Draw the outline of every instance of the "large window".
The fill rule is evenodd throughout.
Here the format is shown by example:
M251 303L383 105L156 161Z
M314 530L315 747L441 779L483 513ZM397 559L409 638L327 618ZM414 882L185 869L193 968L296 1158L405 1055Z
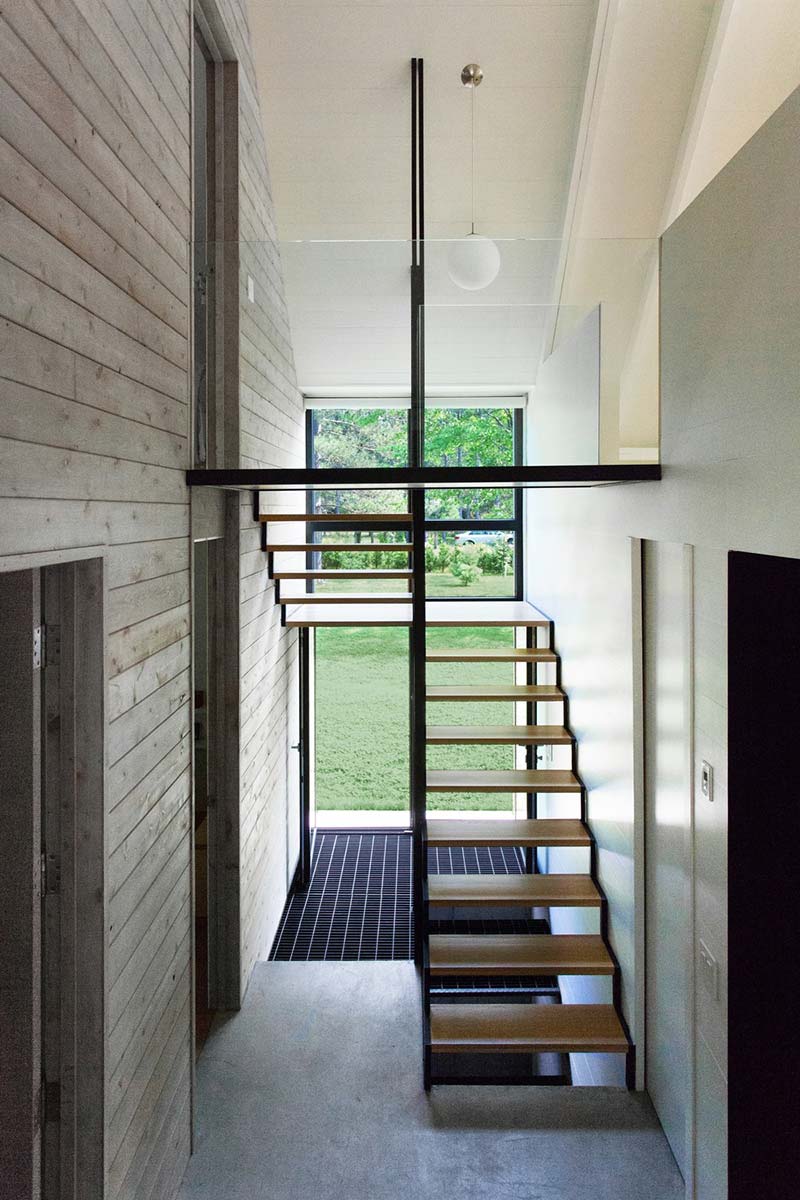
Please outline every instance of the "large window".
M395 811L401 823L408 820L409 798L409 640L406 628L363 626L319 628L315 635L315 799L318 813L337 811Z
M426 494L426 593L432 598L512 599L518 594L517 555L521 513L513 489L505 488L429 490ZM444 407L425 409L425 457L427 465L449 467L507 466L521 460L521 425L515 408L464 408Z
M337 824L339 811L395 811L400 822L408 819L408 632L405 628L367 627L319 628L315 641L316 747L315 772L316 806L323 822ZM433 599L514 598L518 593L517 555L521 508L512 488L429 490L426 495L426 593ZM324 408L308 413L308 465L315 468L400 467L408 464L408 410L401 408ZM452 467L509 465L521 460L519 409L507 408L439 408L426 411L426 462ZM408 569L409 555L392 549L392 543L407 541L407 526L377 531L325 522L313 535L319 550L310 556L310 566L333 570L367 568L390 571ZM313 511L329 513L406 512L409 504L406 491L317 491L310 500ZM508 769L514 766L513 746L440 746L428 748L431 767ZM513 723L513 704L491 702L430 705L431 723ZM430 629L429 644L440 648L513 646L510 629ZM430 809L512 810L511 794L430 794ZM317 580L315 590L357 593L366 590L405 591L409 584L400 576L382 578ZM470 677L479 682L512 682L514 673L510 663L472 663ZM464 678L459 663L430 663L429 677L433 683L452 683ZM354 541L370 543L378 548L355 555L343 548Z
M518 563L521 523L521 501L511 488L429 489L426 495L426 590L431 599L507 599L519 596L520 578ZM309 466L322 468L401 467L408 464L408 410L400 408L325 408L308 412ZM433 407L426 409L425 454L427 464L449 467L510 465L521 460L521 410L510 407ZM315 512L336 513L407 511L408 501L406 491L337 491L316 491L312 501ZM361 535L326 526L314 539L329 549L320 553L319 566L333 568L350 565L335 545ZM405 565L398 554L381 551L359 557L359 566L391 569ZM392 541L405 540L405 531L369 532L369 541L390 545ZM359 591L354 581L338 580L318 583L319 590ZM387 591L398 590L396 581L374 579L369 586Z

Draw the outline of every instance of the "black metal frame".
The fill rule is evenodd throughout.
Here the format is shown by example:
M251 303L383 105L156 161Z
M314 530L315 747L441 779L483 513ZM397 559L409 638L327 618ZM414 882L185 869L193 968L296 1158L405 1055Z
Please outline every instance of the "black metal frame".
M411 210L412 217L411 242L412 260L410 272L411 368L411 404L408 431L408 461L412 469L421 467L424 463L425 389L425 249L424 174L424 83L423 62L422 58L411 58L412 113Z
M524 585L523 574L524 548L524 501L520 487L514 487L514 516L509 518L484 518L469 520L454 519L436 520L425 517L425 530L448 532L463 530L484 529L494 531L508 530L514 534L514 591L510 599L520 600L523 596ZM523 410L515 407L513 417L513 448L514 466L521 466L524 452L523 439ZM306 415L306 462L308 470L313 470L314 452L314 435L313 410L307 410ZM317 526L309 525L311 533L324 529L333 532L341 532L353 528L351 523L326 522ZM408 428L409 454L413 437L412 428L413 408L409 411ZM307 500L307 511L314 512L314 492L309 490L306 494ZM407 525L392 525L390 520L381 528L401 530L407 529ZM481 601L486 597L462 597L463 602ZM308 554L306 564L310 569L313 564ZM423 412L423 434L424 438L424 416Z
M426 744L426 648L424 492L415 492L411 498L413 551L412 558L412 621L409 637L409 687L410 797L410 810L413 841L413 890L412 895L415 943L415 961L419 969L423 968L423 949L425 945L425 896L427 883L426 775L427 771Z
M449 489L491 487L557 487L596 486L658 481L663 477L660 464L596 464L592 465L575 465L484 467L439 467L431 466L388 468L279 468L191 469L186 472L186 480L189 487L200 486L249 491L328 489L333 490L407 490L444 488Z
M301 628L299 632L300 678L300 801L301 805L300 824L300 857L298 865L297 880L300 886L305 887L309 884L311 877L313 838L310 819L311 747L311 727L314 716L311 710L311 696L310 675L312 668L312 660L309 628Z

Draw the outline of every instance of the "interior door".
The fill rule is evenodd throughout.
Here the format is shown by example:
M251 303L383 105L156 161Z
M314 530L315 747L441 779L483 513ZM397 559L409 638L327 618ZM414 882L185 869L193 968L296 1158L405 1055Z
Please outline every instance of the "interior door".
M3 1148L0 1160L0 1195L41 1198L41 1111L38 1101L41 1085L41 911L39 885L41 834L40 658L37 653L34 630L40 627L40 571L0 572L0 657L4 666L0 683L0 823L2 829L3 865L0 886L3 916L3 935L0 939L0 1016L3 1030L0 1108Z
M797 1083L800 1059L795 965L800 934L795 890L800 850L800 810L796 789L797 737L800 726L800 619L800 559L735 552L728 559L728 774L727 873L729 944L728 981L728 1193L730 1200L779 1200L800 1194L800 1140L797 1127ZM726 798L719 780L714 801L720 809Z
M646 960L646 1086L684 1178L689 1176L688 1131L691 1111L690 1042L691 1035L690 970L693 935L691 879L691 714L692 674L691 645L692 548L672 543L644 542L645 814Z

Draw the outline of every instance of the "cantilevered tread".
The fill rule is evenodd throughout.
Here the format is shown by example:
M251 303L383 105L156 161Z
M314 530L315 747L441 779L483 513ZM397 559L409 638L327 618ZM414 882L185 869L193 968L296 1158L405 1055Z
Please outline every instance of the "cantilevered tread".
M429 936L430 972L435 976L454 976L477 975L497 976L522 974L557 975L568 974L609 975L614 973L614 964L602 937L598 935L572 934L509 934L476 936L464 934Z
M426 688L427 701L509 701L554 702L563 701L565 697L563 691L555 685L522 685L488 684L432 685Z
M522 820L464 819L429 818L427 825L427 840L430 847L479 846L495 847L532 846L576 846L587 847L591 845L591 837L585 825L580 820L571 818Z
M447 627L452 628L509 627L547 627L551 622L527 601L492 600L480 601L455 601L429 600L426 605L426 623L429 628Z
M551 663L558 661L558 654L547 648L496 648L492 649L476 648L467 649L429 649L426 654L426 660L432 662L494 662Z
M521 769L499 770L447 770L428 770L426 781L427 790L431 792L502 792L513 791L522 792L573 793L582 791L583 786L579 778L567 770L533 770Z
M432 874L427 878L428 900L430 908L451 907L510 907L514 906L533 907L600 907L602 898L591 876L579 874L528 874L512 875Z
M535 626L548 623L533 606L524 601L472 601L468 602L426 601L426 623L429 628L448 627L509 627L517 625ZM335 627L365 625L410 626L412 622L412 607L409 594L406 605L372 605L357 601L351 604L317 605L304 602L293 610L287 610L286 627ZM289 596L281 602L290 605L295 598ZM352 594L341 599L353 599ZM307 599L320 599L316 596ZM539 694L538 699L546 698Z
M431 1047L434 1052L478 1052L545 1053L593 1052L622 1053L629 1051L629 1043L616 1011L609 1005L545 1004L503 1005L461 1005L435 1004L430 1007Z
M407 600L407 604L376 604L372 603L334 604L302 603L293 607L294 597L282 598L282 603L286 604L286 627L291 628L316 627L352 627L356 626L375 627L408 627L411 623L411 605ZM316 594L307 598L318 602L320 596Z
M426 741L432 745L467 744L549 745L558 745L571 744L574 740L574 736L568 729L559 726L515 725L496 725L492 726L428 726L426 733Z

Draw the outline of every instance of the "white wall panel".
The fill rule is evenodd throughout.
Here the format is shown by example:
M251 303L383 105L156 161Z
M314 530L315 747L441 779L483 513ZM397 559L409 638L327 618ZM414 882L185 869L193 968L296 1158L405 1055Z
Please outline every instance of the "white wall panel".
M646 1025L645 1083L685 1180L692 1170L690 1145L692 1029L690 1019L694 933L692 904L691 719L692 674L691 625L691 551L678 543L643 542L643 577L645 786Z
M694 545L696 565L694 615L698 641L695 686L695 774L702 755L711 754L718 785L713 811L695 807L697 927L720 965L720 998L698 997L697 1046L697 1199L717 1200L725 1194L726 896L725 828L726 713L725 576L728 549L800 557L800 476L795 449L800 442L800 344L795 333L800 325L800 247L797 236L796 180L800 166L800 92L795 92L664 235L662 290L662 399L664 479L659 483L607 489L528 492L527 596L554 620L580 753L580 770L589 788L589 816L600 844L601 879L634 877L634 777L631 747L631 579L626 550L630 536ZM612 891L611 938L627 975L622 997L629 1020L637 970L631 888Z

